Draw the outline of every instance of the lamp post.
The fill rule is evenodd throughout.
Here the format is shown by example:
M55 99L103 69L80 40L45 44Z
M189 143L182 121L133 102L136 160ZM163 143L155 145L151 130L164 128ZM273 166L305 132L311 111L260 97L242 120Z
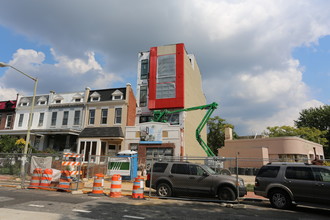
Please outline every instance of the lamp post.
M28 145L30 141L30 133L32 124L32 120L34 109L35 99L37 86L38 80L37 78L32 77L29 75L10 65L2 62L0 62L0 67L9 67L15 70L29 78L33 80L34 82L34 90L33 95L30 112L29 114L28 127L26 137L26 142L24 148L22 160L21 165L21 176L22 180L21 185L22 189L24 187L25 177L25 166L27 158Z

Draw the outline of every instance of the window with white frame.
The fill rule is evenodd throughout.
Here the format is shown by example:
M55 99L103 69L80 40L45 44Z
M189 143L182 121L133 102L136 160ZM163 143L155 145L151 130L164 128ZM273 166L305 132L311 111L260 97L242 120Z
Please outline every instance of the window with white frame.
M47 100L46 97L40 97L37 102L38 105L45 105Z
M24 116L24 114L20 114L19 116L18 127L22 127Z
M51 122L51 126L56 126L57 114L57 112L52 112Z
M140 89L140 107L146 107L147 105L147 88L149 87L145 86L141 86Z
M39 116L39 119L38 126L43 126L44 117L44 113L41 112Z
M91 93L90 100L91 102L95 102L100 101L100 94L96 92L95 91L92 95Z
M6 123L6 127L4 128L11 128L12 122L12 118L14 117L10 114L11 115L7 115Z
M101 112L101 124L107 124L108 109L102 109Z
M76 112L75 110L74 117L74 125L79 125L80 123L80 112L78 109Z
M122 108L115 108L115 124L121 124L122 118Z
M29 100L26 98L22 98L20 104L20 106L28 106L29 104Z
M57 104L58 104L62 103L62 101L64 98L62 96L58 95L54 98L54 102Z
M69 111L65 111L64 110L63 115L62 125L68 125Z
M112 100L122 100L123 98L123 93L119 90L117 90L111 94L112 96Z
M90 109L89 112L89 124L92 125L95 123L95 109Z

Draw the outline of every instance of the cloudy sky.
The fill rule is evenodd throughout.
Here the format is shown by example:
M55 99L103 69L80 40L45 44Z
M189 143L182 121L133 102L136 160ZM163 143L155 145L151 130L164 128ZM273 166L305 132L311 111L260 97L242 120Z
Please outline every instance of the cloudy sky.
M267 126L292 125L302 109L330 103L330 12L330 1L326 0L171 0L164 1L156 0L69 0L24 0L0 0L0 62L8 63L25 72L39 79L37 94L45 94L52 90L59 92L82 91L86 86L95 89L125 86L129 81L136 89L137 54L141 51L147 51L150 47L184 42L187 52L195 55L202 74L204 90L208 103L219 102L219 108L215 113L234 125L239 135L249 135L259 133L265 130ZM0 100L15 99L17 93L31 95L33 91L33 81L8 68L0 68Z

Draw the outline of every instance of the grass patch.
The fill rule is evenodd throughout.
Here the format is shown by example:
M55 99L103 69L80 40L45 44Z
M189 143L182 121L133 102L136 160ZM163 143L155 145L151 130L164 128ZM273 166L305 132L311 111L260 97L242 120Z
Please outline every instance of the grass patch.
M254 190L254 184L248 184L247 183L246 188L248 192L253 192Z

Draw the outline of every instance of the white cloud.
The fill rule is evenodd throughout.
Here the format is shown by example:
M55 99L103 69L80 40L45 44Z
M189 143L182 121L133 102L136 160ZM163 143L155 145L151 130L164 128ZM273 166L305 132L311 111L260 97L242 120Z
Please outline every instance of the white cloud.
M330 34L330 16L328 12L330 2L326 0L204 0L170 0L163 2L150 0L136 1L60 1L32 1L24 2L6 1L0 9L0 23L32 39L54 48L52 54L56 64L45 64L45 54L32 50L23 50L14 55L12 63L39 77L40 91L46 92L51 89L65 91L80 90L87 86L110 87L117 82L124 83L136 77L137 53L148 49L153 46L184 42L187 50L195 55L204 79L203 85L209 102L216 101L220 103L218 114L239 129L239 134L244 135L252 130L260 132L266 127L284 123L293 123L301 109L320 104L312 94L304 79L304 70L292 56L292 51L295 47L316 45L320 38ZM1 81L6 80L6 87L23 89L30 92L32 86L21 83L18 87L16 80L10 80L7 74L1 78L0 85L5 86ZM102 65L97 61L95 53L102 56Z
M44 53L31 50L18 49L9 64L29 75L38 79L38 93L47 93L51 90L54 90L58 92L81 91L86 87L99 88L108 88L113 86L117 83L122 81L121 77L116 74L104 71L101 65L96 61L94 52L86 52L85 55L88 59L70 59L69 57L62 55L58 55L53 48L51 51L53 58L58 63L50 64L44 63L45 57ZM14 93L17 93L15 88L19 88L19 93L27 93L27 91L32 91L34 82L23 76L18 77L19 73L15 70L9 68L1 78L0 76L0 86L10 88L9 91L7 88L6 96L13 96Z

